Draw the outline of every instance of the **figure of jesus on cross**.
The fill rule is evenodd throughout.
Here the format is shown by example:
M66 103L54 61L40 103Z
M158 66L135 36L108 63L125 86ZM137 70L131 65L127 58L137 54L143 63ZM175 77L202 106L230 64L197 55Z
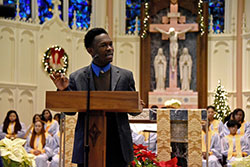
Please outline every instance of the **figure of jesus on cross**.
M196 32L200 29L198 29L198 24L196 23L190 23L186 24L186 17L181 15L178 11L178 1L176 0L171 0L170 3L170 12L167 13L167 16L163 16L162 19L162 23L164 24L150 24L149 31L152 33L162 33L162 40L170 40L169 51L170 51L169 56L170 54L169 77L169 87L173 90L178 89L177 86L177 64L178 44L178 39L183 40L185 40L185 33L190 32Z
M169 35L170 45L169 44L170 54L170 68L172 72L175 72L175 68L177 63L178 44L178 35L180 35L184 34L192 29L192 27L190 27L180 32L174 30L176 29L172 27L168 30L170 31L165 31L157 27L155 27L155 30L159 31L159 32L164 34Z

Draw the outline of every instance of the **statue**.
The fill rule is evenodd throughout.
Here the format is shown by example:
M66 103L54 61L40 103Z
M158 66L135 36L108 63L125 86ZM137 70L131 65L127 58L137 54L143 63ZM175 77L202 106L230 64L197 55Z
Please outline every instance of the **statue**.
M154 63L155 76L156 82L156 89L157 91L161 90L165 90L165 86L166 72L167 65L166 58L163 54L163 50L164 49L160 48L159 47L157 55L155 56Z
M175 70L175 69L177 62L178 45L178 35L184 34L192 29L192 27L186 29L180 32L176 31L175 32L175 28L171 27L168 32L161 29L157 27L155 29L161 33L169 35L170 43L169 50L170 48L170 63L171 71L174 72Z
M181 90L187 91L190 90L190 85L192 70L192 59L188 51L188 48L183 48L182 55L181 54L179 62L180 74Z

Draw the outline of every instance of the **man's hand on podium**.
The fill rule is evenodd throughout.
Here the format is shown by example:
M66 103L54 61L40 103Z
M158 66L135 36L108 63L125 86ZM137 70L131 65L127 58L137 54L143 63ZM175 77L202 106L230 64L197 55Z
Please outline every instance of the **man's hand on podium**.
M141 98L140 100L140 104L139 108L142 113L144 106L145 108L145 104Z
M143 100L141 98L140 101L140 105L143 107L145 107L145 104Z
M51 80L52 80L56 87L60 90L62 90L66 89L69 85L69 79L64 75L60 73L58 73L52 72L54 73L50 75Z

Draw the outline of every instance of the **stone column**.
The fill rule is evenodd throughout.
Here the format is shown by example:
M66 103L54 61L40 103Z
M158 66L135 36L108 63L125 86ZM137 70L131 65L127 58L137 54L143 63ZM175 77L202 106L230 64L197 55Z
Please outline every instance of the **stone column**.
M236 36L237 34L237 39L236 44L237 42L236 49L237 53L236 60L236 98L237 98L236 102L236 106L242 108L242 63L242 26L243 19L244 7L244 0L238 0L237 3L238 6L237 11L237 29Z
M113 0L107 0L107 8L106 12L107 10L108 24L108 32L111 39L113 38Z

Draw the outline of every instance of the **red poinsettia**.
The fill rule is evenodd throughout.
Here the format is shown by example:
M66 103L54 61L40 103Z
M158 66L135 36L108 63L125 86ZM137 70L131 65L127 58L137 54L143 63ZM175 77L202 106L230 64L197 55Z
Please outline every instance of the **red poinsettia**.
M142 144L138 145L134 144L133 146L134 150L134 161L131 162L130 167L178 167L177 164L178 161L177 158L173 158L172 160L168 161L165 162L165 161L158 162L157 159L156 154L151 152L152 151L147 150L147 146L143 146Z
M151 151L149 151L147 150L147 146L143 146L142 144L138 145L134 144L133 146L134 150L134 160L131 164L130 166L135 167L147 166L156 167L158 162L157 162L156 158L156 154Z
M179 167L177 166L178 160L176 157L168 161L160 161L158 165L161 167Z

